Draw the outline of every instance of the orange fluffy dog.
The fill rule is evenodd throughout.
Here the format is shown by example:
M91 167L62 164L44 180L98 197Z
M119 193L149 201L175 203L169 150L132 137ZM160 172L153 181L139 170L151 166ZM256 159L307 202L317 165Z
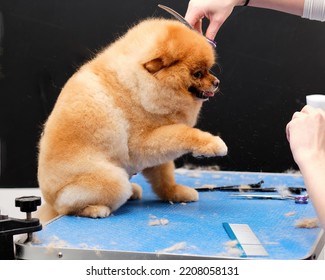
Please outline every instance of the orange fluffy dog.
M174 167L173 160L186 153L191 153L195 156L222 156L227 154L227 146L220 138L194 128L202 102L215 93L219 82L209 71L215 61L214 51L202 35L173 20L157 19L151 19L141 22L83 66L66 83L46 124L40 142L38 173L39 184L47 204L40 216L44 221L58 214L76 215L96 218L107 216L131 198L136 199L142 196L141 187L128 181L134 173L142 172L151 184L154 191L162 200L177 202L198 201L198 193L192 188L177 184L174 179Z

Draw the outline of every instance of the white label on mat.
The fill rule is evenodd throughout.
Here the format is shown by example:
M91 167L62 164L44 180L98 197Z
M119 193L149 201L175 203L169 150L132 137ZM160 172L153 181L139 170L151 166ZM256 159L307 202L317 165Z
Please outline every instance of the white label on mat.
M268 256L268 254L254 233L249 226L250 225L244 224L229 224L230 227L247 256Z

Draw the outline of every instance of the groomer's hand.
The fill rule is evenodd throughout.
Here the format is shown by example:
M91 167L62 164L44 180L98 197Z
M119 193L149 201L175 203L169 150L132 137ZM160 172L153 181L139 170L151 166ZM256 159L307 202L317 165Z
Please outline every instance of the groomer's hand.
M209 20L209 24L205 34L206 37L214 41L214 39L221 26L224 22L229 16L232 12L235 6L242 6L245 1L243 0L190 0L188 6L185 18L196 30L202 33L202 20L205 16Z
M318 162L325 162L325 112L320 109L316 109L307 105L299 112L294 113L291 121L287 124L286 131L287 136L293 156L297 164L302 168L306 165L314 164Z
M325 127L325 112L320 109L316 109L307 105L299 112L294 113L291 121L287 125L286 130L287 136L293 156L303 176L305 184L308 190L308 194L316 210L320 223L325 230L325 206L324 202L325 196Z

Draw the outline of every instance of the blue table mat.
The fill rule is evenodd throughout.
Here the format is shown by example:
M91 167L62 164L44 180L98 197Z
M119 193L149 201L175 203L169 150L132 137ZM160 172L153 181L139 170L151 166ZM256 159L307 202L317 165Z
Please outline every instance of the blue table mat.
M110 216L106 218L97 219L68 216L63 216L47 224L44 229L36 234L39 241L33 247L47 248L52 247L61 247L76 250L95 250L99 252L125 252L126 256L130 252L143 253L150 257L155 258L161 255L201 257L210 258L242 258L238 255L234 254L227 244L230 240L222 225L223 222L249 225L268 253L268 257L251 257L266 259L302 259L307 258L312 254L323 231L319 228L307 229L294 227L296 221L305 218L315 218L316 214L311 203L305 204L297 204L292 200L269 200L239 199L232 196L233 192L200 192L199 201L190 203L170 203L160 201L140 173L130 180L139 184L143 187L143 199L134 201L129 201ZM264 180L263 187L304 187L303 178L298 174L252 173L178 169L175 174L177 182L192 187L199 187L206 184L219 186L249 184ZM169 222L165 225L151 226L150 221L164 219ZM173 250L166 249L176 245Z

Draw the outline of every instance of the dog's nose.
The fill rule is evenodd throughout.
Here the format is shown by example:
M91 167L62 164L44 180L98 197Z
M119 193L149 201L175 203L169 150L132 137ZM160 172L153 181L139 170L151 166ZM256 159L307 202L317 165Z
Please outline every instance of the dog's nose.
M218 89L220 82L218 79L215 79L213 82L213 86L217 89Z

